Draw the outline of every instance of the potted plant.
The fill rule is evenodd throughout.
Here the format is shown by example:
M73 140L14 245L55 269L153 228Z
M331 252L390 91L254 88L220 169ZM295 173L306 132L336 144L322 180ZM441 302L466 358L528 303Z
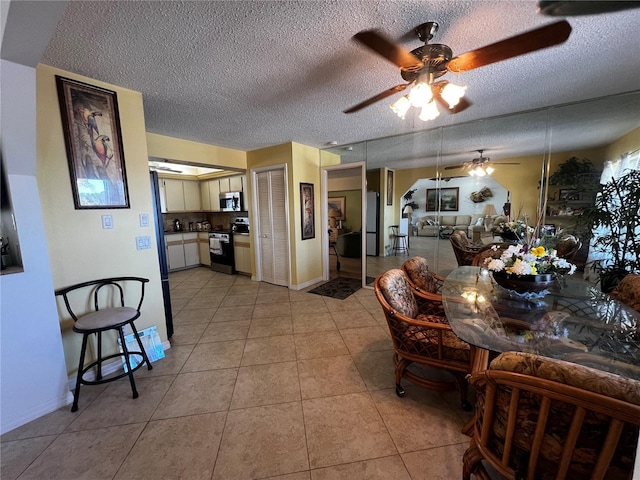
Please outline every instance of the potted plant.
M416 202L412 201L413 194L418 190L416 189L411 189L405 193L403 197L405 201L405 206L404 204L403 211L405 207L409 206L414 210L419 208L419 206Z
M598 272L602 292L610 292L624 276L630 273L640 273L640 216L640 171L634 170L616 180L614 179L602 186L596 197L594 207L587 209L583 216L590 226L595 229L593 246L595 251L602 253L604 258L594 262L593 269Z
M580 159L576 157L572 157L560 164L559 164L557 169L549 178L549 185L581 185L587 183L592 183L592 179L599 174L598 172L594 167L592 163L588 158Z

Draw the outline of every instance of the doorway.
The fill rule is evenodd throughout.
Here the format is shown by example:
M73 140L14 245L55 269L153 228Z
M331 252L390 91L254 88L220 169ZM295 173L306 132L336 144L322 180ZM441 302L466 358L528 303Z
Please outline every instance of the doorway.
M326 167L322 167L322 196L323 200L322 213L323 236L324 276L325 280L341 277L358 278L365 286L365 237L366 227L365 223L366 215L366 180L364 162L357 162L348 164Z

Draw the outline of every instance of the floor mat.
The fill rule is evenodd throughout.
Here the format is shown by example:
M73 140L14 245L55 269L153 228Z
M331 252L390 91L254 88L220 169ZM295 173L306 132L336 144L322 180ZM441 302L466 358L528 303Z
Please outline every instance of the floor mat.
M311 293L338 299L345 299L361 288L361 280L352 278L339 277L324 283L324 284L309 291Z

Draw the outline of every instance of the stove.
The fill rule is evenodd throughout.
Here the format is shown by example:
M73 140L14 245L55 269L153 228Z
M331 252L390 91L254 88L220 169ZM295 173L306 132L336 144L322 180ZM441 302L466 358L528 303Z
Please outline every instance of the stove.
M209 232L209 246L211 265L212 270L224 273L231 274L235 273L234 264L234 252L231 232L227 231L228 232Z

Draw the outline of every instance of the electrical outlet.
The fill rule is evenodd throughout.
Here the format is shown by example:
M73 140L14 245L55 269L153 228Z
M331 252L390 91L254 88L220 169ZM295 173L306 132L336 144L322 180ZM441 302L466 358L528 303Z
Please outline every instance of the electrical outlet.
M139 237L136 237L136 248L139 250L147 249L151 248L151 240L149 236L143 236Z
M113 227L113 220L111 215L102 215L102 228L105 229L112 229Z

